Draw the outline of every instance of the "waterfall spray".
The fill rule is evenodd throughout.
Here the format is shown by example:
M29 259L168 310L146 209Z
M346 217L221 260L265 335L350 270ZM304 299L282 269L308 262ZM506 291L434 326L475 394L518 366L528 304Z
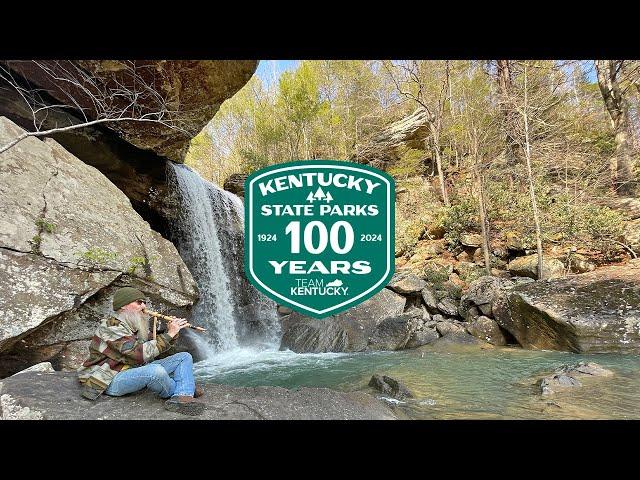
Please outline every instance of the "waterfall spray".
M243 270L243 244L244 206L238 197L201 178L197 173L184 165L170 164L168 175L171 191L177 195L179 202L179 209L175 223L171 227L172 238L181 256L190 270L199 287L200 300L195 304L192 314L197 324L207 327L208 341L216 353L238 347L243 340L272 343L276 340L278 324L275 312L275 304L254 289L245 278Z

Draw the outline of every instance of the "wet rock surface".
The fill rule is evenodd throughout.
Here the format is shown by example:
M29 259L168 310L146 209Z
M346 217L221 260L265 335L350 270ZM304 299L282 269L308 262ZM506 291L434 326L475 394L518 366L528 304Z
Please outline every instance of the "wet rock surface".
M282 320L282 336L280 350L289 349L297 353L342 352L364 351L367 347L371 335L379 323L386 318L397 316L403 313L406 302L405 298L384 287L379 293L364 302L340 314L321 320L310 318L296 312L289 315Z
M407 398L414 398L412 392L400 381L392 377L378 374L374 374L370 380L368 385L372 387L384 395L388 395L399 400Z
M498 324L509 332L523 347L528 348L600 353L640 353L640 267L630 264L626 266L602 268L592 272L570 277L521 285L505 293L493 306L493 313Z
M413 335L420 323L418 319L409 315L402 315L400 316L387 318L383 320L377 325L369 339L367 349L370 350L399 350L404 348Z
M201 416L191 417L164 410L163 401L152 392L144 391L120 397L110 397L103 394L95 403L84 399L80 396L80 385L74 372L57 372L53 373L27 372L0 381L0 418L8 419L83 420L160 420L164 419L175 420L270 420L303 419L327 420L331 419L350 420L368 419L375 420L396 419L396 415L383 402L364 392L345 393L325 388L302 388L291 390L279 387L236 387L213 384L204 385L205 394L200 400L208 407Z
M573 388L584 386L580 379L599 377L609 377L614 375L612 371L604 368L597 363L589 362L581 362L572 366L564 366L559 368L552 374L544 377L537 382L541 395L550 395Z

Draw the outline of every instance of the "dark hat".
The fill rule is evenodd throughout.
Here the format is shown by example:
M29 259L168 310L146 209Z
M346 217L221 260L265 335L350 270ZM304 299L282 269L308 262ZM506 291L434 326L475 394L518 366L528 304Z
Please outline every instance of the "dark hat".
M124 287L117 290L116 291L113 298L113 310L116 311L128 304L134 301L139 300L143 300L147 297L139 290L132 287Z

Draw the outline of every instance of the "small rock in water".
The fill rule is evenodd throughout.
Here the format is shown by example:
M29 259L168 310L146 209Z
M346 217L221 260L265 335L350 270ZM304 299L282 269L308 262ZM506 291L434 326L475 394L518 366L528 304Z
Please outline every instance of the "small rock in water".
M554 388L579 387L583 385L580 382L574 378L570 376L562 374L555 374L548 377L543 378L540 382L540 387L542 395L547 395L552 394L556 392Z
M574 387L581 387L582 383L576 377L591 377L596 376L603 377L612 376L613 372L600 366L596 363L590 362L589 363L581 361L577 364L572 366L566 365L559 368L553 374L540 379L539 384L542 395L547 395L555 393L558 389L562 389Z
M293 311L292 309L286 306L280 305L278 305L277 309L277 313L282 316L291 314Z
M594 376L609 376L613 375L613 372L600 366L599 364L591 362L580 362L569 370L579 374Z
M407 387L399 381L391 377L384 375L374 374L371 379L368 385L374 388L384 394L389 395L397 399L413 398L413 395Z

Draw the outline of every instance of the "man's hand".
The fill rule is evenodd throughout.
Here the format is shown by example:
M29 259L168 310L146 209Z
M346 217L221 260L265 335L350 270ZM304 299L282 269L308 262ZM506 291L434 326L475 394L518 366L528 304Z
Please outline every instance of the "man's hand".
M167 332L172 338L176 336L180 330L184 328L188 328L189 324L186 319L182 318L175 318L175 316L173 321L168 322L168 327Z

